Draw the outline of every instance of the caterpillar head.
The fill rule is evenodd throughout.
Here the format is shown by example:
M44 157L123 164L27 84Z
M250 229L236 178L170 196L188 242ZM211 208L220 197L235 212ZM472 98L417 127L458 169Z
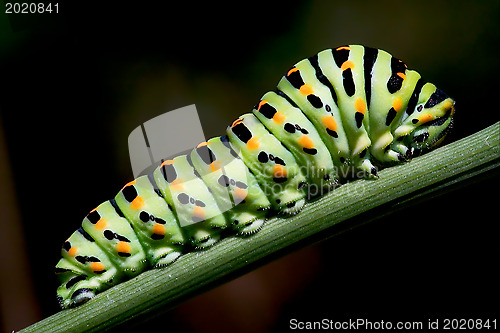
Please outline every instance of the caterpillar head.
M437 147L443 140L453 126L453 118L455 110L455 101L442 92L441 90L437 89L426 102L417 106L417 111L419 108L421 115L412 119L412 123L419 125L415 129L409 136L410 142L409 148L412 155L419 155L422 151L426 151Z
M435 120L426 125L419 128L410 135L411 139L411 143L410 147L412 155L416 156L420 154L424 151L432 149L440 145L453 126L453 116L452 114L447 117L442 117Z
M408 113L411 114L404 121L402 125L395 130L395 135L399 142L402 140L404 144L408 149L406 157L417 156L422 152L434 148L441 143L446 135L452 127L455 108L455 101L442 91L430 83L426 83L423 87L418 97L418 101Z

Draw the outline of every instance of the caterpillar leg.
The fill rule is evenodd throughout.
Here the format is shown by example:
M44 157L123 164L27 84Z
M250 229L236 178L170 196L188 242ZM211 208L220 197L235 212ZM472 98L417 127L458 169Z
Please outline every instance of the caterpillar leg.
M71 300L71 304L70 302L69 307L73 307L77 306L86 302L96 296L93 290L89 288L86 288L80 285L76 291L72 293Z
M368 158L363 158L358 161L355 165L356 169L362 172L369 178L374 178L374 179L378 178L378 173L377 169Z
M240 223L236 220L233 224L233 229L237 231L237 234L243 236L247 236L253 234L257 232L261 229L265 222L265 219L256 219L252 220L249 220L244 223Z
M358 140L356 149L354 151L354 155L352 159L352 163L355 169L365 174L363 175L365 176L357 174L357 178L361 178L365 177L372 178L378 178L378 171L376 167L372 163L370 159L371 157L370 151L369 151L371 143L369 140L362 140L363 138Z
M411 149L409 148L405 145L401 143L395 142L390 147L387 151L386 154L390 159L391 161L398 162L406 161L410 159L412 155Z
M155 268L164 267L172 263L179 258L182 254L182 247L178 246L173 246L171 247L167 246L163 246L160 250L153 252L153 255L156 259L153 265Z
M79 268L66 259L62 258L58 263L55 269L56 275L60 281L60 285L57 290L57 297L60 305L63 309L80 305L91 299L96 295L98 291L106 289L110 286L111 279L106 283L101 276L92 274Z
M201 249L210 247L219 241L221 237L219 229L212 229L197 225L190 225L185 227L185 229L191 238L191 243L193 247L197 249Z
M305 199L300 199L300 200L290 203L285 207L283 209L281 212L282 214L287 215L294 215L298 213L304 208L305 204Z

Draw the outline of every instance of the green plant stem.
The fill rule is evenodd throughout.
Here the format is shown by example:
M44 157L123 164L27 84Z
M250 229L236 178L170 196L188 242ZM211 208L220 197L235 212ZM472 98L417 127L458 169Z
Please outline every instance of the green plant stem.
M62 311L28 327L20 332L93 332L109 328L128 321L153 317L157 313L171 308L186 299L261 265L271 258L290 252L294 247L310 244L385 215L394 210L402 209L459 187L479 177L497 177L500 164L500 121L493 125L468 137L447 145L407 163L382 170L378 180L357 180L339 187L331 193L309 203L301 213L289 218L276 217L269 220L261 231L249 237L227 237L208 250L188 253L167 268L149 270L96 296L93 300L77 308Z

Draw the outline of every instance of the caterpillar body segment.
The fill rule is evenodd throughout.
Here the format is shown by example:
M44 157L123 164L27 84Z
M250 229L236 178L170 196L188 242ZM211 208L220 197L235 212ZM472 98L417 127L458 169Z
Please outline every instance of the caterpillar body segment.
M163 162L152 174L140 177L124 186L114 198L101 204L84 218L81 227L64 242L56 271L60 284L57 293L61 308L77 306L91 299L100 292L149 268L166 266L188 251L209 247L230 232L240 235L249 235L261 229L267 216L274 213L297 214L309 198L327 192L351 174L348 170L377 179L377 166L387 167L410 159L439 145L452 127L455 102L433 84L424 81L416 71L408 69L405 63L382 50L358 45L349 45L323 51L292 66L279 81L277 89L264 94L250 113L242 115L227 128L226 135L202 142L189 153Z
M212 193L222 211L231 225L232 229L239 234L248 235L259 230L263 224L267 213L271 205L267 197L259 185L255 177L246 166L232 145L231 145L227 136L211 138L208 142L202 143L192 151L190 156L196 170L201 176L203 180Z
M254 108L253 113L266 128L270 132L292 153L307 178L308 183L322 188L330 186L335 181L337 173L333 161L327 148L320 137L314 126L302 112L299 108L293 106L283 97L273 92L268 92L263 96L256 109Z
M336 103L337 96L331 83L323 73L323 71L319 64L320 53L308 59L304 59L292 67L278 84L278 93L289 98L291 104L296 105L314 125L323 142L327 147L334 165L341 165L349 161L350 157L349 145L340 114L340 111Z
M228 129L227 134L229 138L240 150L243 161L256 177L258 182L267 196L273 208L278 211L287 211L287 208L298 208L297 203L303 204L306 193L304 188L307 182L305 177L291 152L285 148L277 138L269 132L261 122L252 114L245 114L239 117Z
M193 167L190 159L187 156L183 155L170 160L165 161L153 172L155 181L169 205L175 210L179 223L194 246L199 248L208 247L220 239L220 231L228 227L228 223L216 203L215 199L197 172Z
M182 230L179 225L177 218L159 190L155 188L149 176L142 176L125 185L125 187L115 196L115 201L121 211L133 227L145 251L149 263L155 267L165 266L174 261L182 254L184 245L188 242Z
M368 134L369 116L367 105L365 91L365 79L363 73L363 61L364 47L357 45L352 46L340 47L335 50L330 52L324 51L318 54L319 65L323 68L322 64L330 62L330 66L325 66L323 72L326 78L331 82L337 97L337 105L339 109L343 127L347 137L349 152L349 164L356 168L371 174L375 169L369 158L368 147L372 144Z
M107 253L110 260L118 270L122 271L125 276L132 277L143 271L146 267L146 255L144 250L137 237L137 235L131 225L112 199L103 203L89 213L82 221L82 228L95 242L95 243Z

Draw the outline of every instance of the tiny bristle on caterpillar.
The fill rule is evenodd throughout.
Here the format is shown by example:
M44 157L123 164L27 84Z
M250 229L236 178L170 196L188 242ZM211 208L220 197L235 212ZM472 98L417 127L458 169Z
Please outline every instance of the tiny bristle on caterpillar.
M81 225L64 243L56 270L60 283L57 293L61 308L74 307L87 301L100 292L151 268L167 266L184 253L212 246L221 238L231 233L248 237L265 227L265 219L274 214L298 214L310 198L327 193L350 177L378 177L377 169L406 161L437 146L452 127L455 102L433 84L424 81L416 71L408 69L405 63L382 50L358 45L348 45L322 51L293 65L280 80L275 90L265 93L250 113L242 115L229 126L224 136L213 138L200 144L189 153L163 162L152 173L127 183L115 197L98 206L85 217Z

